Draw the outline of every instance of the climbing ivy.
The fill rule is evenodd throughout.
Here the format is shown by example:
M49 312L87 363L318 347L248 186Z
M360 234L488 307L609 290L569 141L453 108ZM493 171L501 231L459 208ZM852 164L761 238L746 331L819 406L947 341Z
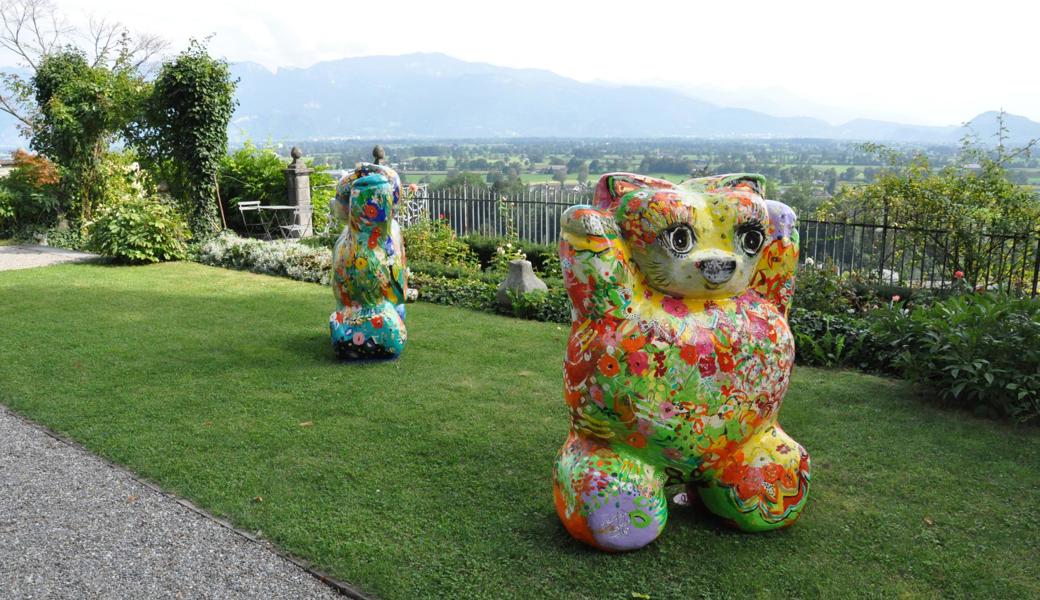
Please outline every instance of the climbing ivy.
M233 96L238 81L232 79L227 61L211 58L203 42L192 40L187 49L163 65L154 83L152 94L147 106L144 132L138 141L158 164L162 165L173 193L184 200L189 225L195 239L201 240L213 235L219 228L218 207L216 195L216 175L227 148L227 127L237 103Z

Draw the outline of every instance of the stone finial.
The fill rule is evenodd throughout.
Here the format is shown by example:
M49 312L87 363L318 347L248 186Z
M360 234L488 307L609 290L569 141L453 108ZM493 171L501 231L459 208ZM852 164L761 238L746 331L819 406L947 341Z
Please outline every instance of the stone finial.
M534 291L547 291L547 285L535 275L530 261L524 260L512 260L509 265L509 271L506 279L498 288L496 294L496 302L504 309L510 309L512 305L512 300L509 293L511 291L518 294L522 294Z
M377 145L373 148L372 153L374 161L374 164L380 165L385 159L385 151L381 145Z
M295 146L291 149L290 155L293 159L295 161L299 160L303 155L302 151L299 147Z

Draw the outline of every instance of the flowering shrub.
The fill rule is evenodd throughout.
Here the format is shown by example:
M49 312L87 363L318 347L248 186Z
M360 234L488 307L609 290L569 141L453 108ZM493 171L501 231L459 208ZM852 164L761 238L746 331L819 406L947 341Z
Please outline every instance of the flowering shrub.
M869 323L863 318L841 313L831 314L826 312L793 307L789 316L789 324L795 339L798 364L828 367L842 366L847 367L868 368L870 333Z
M880 290L877 283L857 272L839 273L834 263L816 263L809 257L798 271L796 278L796 291L792 305L809 310L831 314L864 314L886 303L893 294L891 290Z
M1022 422L1040 419L1040 302L1027 298L1017 298L995 293L963 293L912 311L895 309L879 312L870 331L888 351L892 363L904 376L927 386L942 402L971 408L979 413L1010 417Z
M472 250L477 256L483 267L489 268L495 258L498 248L510 243L517 250L523 253L532 264L533 269L541 276L560 277L558 250L556 244L545 245L502 237L494 237L471 234L461 238Z
M130 196L103 206L96 211L94 219L87 225L88 235L88 248L104 256L131 263L158 262L185 258L187 254L186 240L191 237L186 224L173 206L159 198L151 196Z
M428 302L456 306L489 312L495 312L495 296L497 289L497 285L474 278L453 278L422 273L413 271L410 276L409 285L419 289L419 299Z
M331 250L322 247L314 248L291 241L266 241L239 237L230 231L226 231L204 243L199 249L197 260L204 264L251 271L257 273L288 277L297 280L325 284L329 284L332 261Z
M496 247L496 250L488 267L488 271L499 274L504 274L508 272L510 262L517 260L526 260L527 256L518 246L514 246L512 242L506 242Z
M479 270L479 264L476 257L465 242L458 239L450 225L444 220L421 219L416 223L403 229L403 236L406 254L409 261L414 260L434 262L448 266L459 267L475 272Z

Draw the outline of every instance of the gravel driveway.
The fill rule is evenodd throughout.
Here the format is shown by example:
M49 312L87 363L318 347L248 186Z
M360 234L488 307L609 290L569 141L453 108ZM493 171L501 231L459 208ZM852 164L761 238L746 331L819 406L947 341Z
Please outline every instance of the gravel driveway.
M266 545L252 540L194 511L78 447L60 441L0 406L0 598L338 598L342 596L307 572L274 552Z
M0 246L0 271L37 267L70 262L83 262L95 260L99 257L93 254L40 245L14 245L10 246Z

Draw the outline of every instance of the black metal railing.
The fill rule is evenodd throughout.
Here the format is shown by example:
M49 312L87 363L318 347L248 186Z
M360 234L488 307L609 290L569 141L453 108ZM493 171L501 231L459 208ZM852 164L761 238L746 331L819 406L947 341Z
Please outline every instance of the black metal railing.
M841 273L856 272L877 282L910 287L945 288L961 276L975 288L1012 287L1035 297L1040 293L1040 231L996 232L976 227L958 228L944 225L953 221L940 215L915 215L879 210L861 212L833 219L803 218L799 220L801 261L832 266ZM558 240L561 216L569 206L591 201L591 190L562 190L557 186L547 185L509 196L478 188L431 191L420 190L411 201L411 212L445 220L458 235L509 236L534 243L555 244Z

